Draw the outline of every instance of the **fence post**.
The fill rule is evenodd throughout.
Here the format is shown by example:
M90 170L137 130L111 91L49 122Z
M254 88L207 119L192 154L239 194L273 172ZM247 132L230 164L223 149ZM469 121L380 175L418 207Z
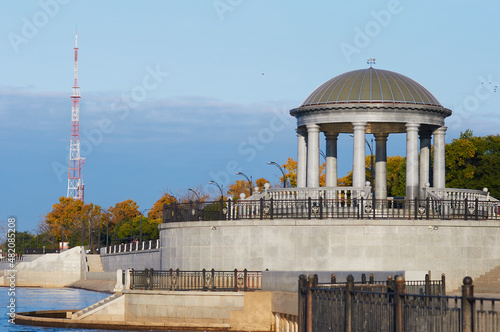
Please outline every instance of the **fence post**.
M347 282L345 290L345 317L344 315L345 323L345 332L351 332L352 326L352 295L351 291L354 290L354 277L350 273L347 278Z
M464 220L468 220L468 198L466 197L464 201Z
M308 219L311 219L311 208L312 210L311 203L311 197L308 197Z
M202 270L202 277L203 287L203 291L206 291L207 290L206 283L206 270L204 267Z
M263 216L264 204L264 199L262 198L260 198L260 220L263 220Z
M472 278L467 276L463 279L462 294L462 308L463 320L462 325L463 323L462 330L464 332L473 332L473 317L474 305L473 301L474 293L474 287L472 284Z
M372 216L374 220L376 216L375 210L376 206L376 201L374 193L372 195L372 213L373 215Z
M244 290L246 293L247 289L247 270L245 267L244 272Z
M306 332L313 332L312 325L312 291L311 289L315 287L315 276L311 275L309 275L307 283L307 315L306 328Z
M403 308L405 289L404 278L400 275L396 277L395 296L394 294L395 302L395 332L403 332Z
M174 288L178 288L176 289L181 290L181 283L180 270L178 267L176 270L176 285L175 283Z
M220 200L219 207L219 220L221 220L226 219L222 217L224 217L223 210L223 198L222 195Z
M441 278L441 294L439 295L446 295L446 289L445 284L446 286L445 279L445 275L446 274L442 273Z
M174 284L173 279L173 270L171 267L169 271L170 277L170 290L173 291Z
M475 220L478 220L478 210L479 206L478 202L478 198L476 196L475 203Z
M214 292L215 290L215 270L216 269L212 268L211 273L212 279L211 277L212 286L213 287L211 287Z
M429 207L430 203L429 205L430 201L429 203L430 198L428 196L426 199L426 220L429 220Z
M414 197L414 220L417 220L418 216L418 201L417 197Z
M363 219L364 211L364 199L365 198L361 197L361 204L362 205L358 206L357 211L358 212L357 215L357 219ZM361 209L361 213L360 211ZM360 216L361 214L361 218Z
M319 218L322 219L323 219L323 199L320 195L319 200Z
M231 216L232 218L231 214L232 216L231 207L231 200L232 202L231 198L228 197L227 202L227 219L230 220L232 219Z
M270 200L270 218L272 221L274 213L273 204L273 197L271 197Z
M114 290L115 292L119 292L123 291L124 287L123 278L123 272L121 269L117 269L117 273L116 278L117 281L115 285ZM133 289L133 284L132 282L130 289Z
M307 278L305 274L300 274L298 282L298 319L299 331L306 331L307 313L308 312L307 307L307 300L303 297L307 296Z
M238 285L237 274L238 271L235 267L234 272L234 289L237 293L238 289Z
M430 300L428 296L431 295L430 284L430 279L429 274L426 274L425 277L425 281L424 292L426 296L426 304L428 307L429 303L429 299Z

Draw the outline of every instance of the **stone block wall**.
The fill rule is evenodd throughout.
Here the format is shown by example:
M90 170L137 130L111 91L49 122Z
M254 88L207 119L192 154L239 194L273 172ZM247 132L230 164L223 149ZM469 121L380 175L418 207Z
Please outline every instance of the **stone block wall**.
M447 290L456 290L466 275L476 278L500 264L500 221L448 220L395 220L320 219L282 220L233 220L160 224L161 269L176 268L183 270L199 270L203 269L230 270L236 269L283 271L430 271L433 279L439 278L442 273L446 274Z
M143 270L147 268L152 268L156 270L160 269L160 249L155 249L153 250L146 250L126 252L117 253L109 254L101 254L101 259L103 268L105 272L114 272L118 269L126 270L127 269Z

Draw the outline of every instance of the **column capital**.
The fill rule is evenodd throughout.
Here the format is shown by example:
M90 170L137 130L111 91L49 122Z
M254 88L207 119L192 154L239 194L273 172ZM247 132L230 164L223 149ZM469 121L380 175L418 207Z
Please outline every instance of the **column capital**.
M319 132L320 129L319 125L315 124L307 124L306 127L307 127L307 131L310 132Z
M306 128L305 128L301 126L302 127L297 127L296 130L297 135L305 136L303 135L305 135L307 131Z
M359 129L366 129L367 123L368 122L353 122L352 125L354 130Z
M326 140L337 140L339 135L339 133L331 132L324 132L324 133Z
M419 137L421 140L424 139L431 139L432 135L432 131L428 130L422 130L424 131L419 131Z
M442 126L444 127L441 127L435 130L432 134L435 135L445 135L447 128L447 127Z
M374 133L375 141L387 141L388 135L390 134L386 133Z
M405 125L408 133L408 131L418 131L418 129L420 126L420 124L416 123L406 123Z

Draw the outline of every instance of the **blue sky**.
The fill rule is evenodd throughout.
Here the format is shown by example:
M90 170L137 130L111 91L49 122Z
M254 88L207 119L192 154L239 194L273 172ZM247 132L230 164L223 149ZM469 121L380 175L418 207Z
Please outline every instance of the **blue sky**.
M376 68L396 71L421 83L455 114L448 120L447 142L469 127L478 135L497 134L500 123L498 112L500 96L493 88L500 80L499 54L500 50L499 26L500 2L496 0L468 1L269 1L251 0L167 1L101 1L41 0L37 1L6 1L1 3L0 24L0 221L15 215L20 230L32 230L66 191L70 128L74 33L78 28L79 70L82 154L86 159L83 171L86 201L106 207L130 198L138 202L141 210L150 208L165 191L177 193L192 187L215 189L206 185L211 179L227 185L241 178L233 174L235 169L257 178L264 177L273 182L279 182L279 170L266 164L271 160L284 164L288 156L296 157L295 119L287 114L321 83L343 72L366 67L367 58L376 58ZM352 138L342 134L339 140L339 174L343 175L350 170L352 162ZM388 144L388 155L404 155L405 135L391 135Z

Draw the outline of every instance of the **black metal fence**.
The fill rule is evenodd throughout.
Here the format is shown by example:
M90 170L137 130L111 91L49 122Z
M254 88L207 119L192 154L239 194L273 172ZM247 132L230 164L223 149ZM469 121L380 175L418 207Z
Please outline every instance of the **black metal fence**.
M412 200L396 199L377 200L360 198L330 199L320 198L316 199L274 200L275 199L253 201L243 200L232 202L229 198L226 202L222 200L207 202L171 203L163 206L163 222L204 221L234 219L286 219L290 218L299 219L347 218L370 219L380 218L385 219L456 219L473 220L500 219L500 206L495 203L487 201L465 199L461 200L435 200L428 198L422 201L416 198Z
M441 274L441 279L437 280L431 280L428 273L426 274L424 280L411 281L407 280L404 281L405 291L406 294L435 295L446 295L446 281L445 274ZM395 281L397 276L394 277L390 276L384 281L377 281L375 280L372 272L367 279L366 274L362 273L360 281L353 281L354 284L357 290L368 291L376 291L387 292L395 288ZM316 282L316 286L331 289L343 289L347 286L347 281L338 281L334 273L331 277L330 283L320 283Z
M397 277L393 284L379 285L378 289L368 290L364 287L360 287L354 281L352 275L348 276L347 281L343 287L329 287L317 283L317 276L311 276L300 275L299 280L299 331L388 331L392 332L423 331L460 332L471 331L494 332L500 331L500 299L486 298L474 298L472 279L468 277L464 278L464 283L462 287L462 296L452 296L425 294L413 294L411 289L406 289L406 283L402 277Z
M159 290L184 291L190 291L194 290L203 291L253 291L262 289L262 271L235 270L231 271L218 271L212 270L192 271L168 270L158 271L151 269L145 270L131 270L131 280L130 289Z

